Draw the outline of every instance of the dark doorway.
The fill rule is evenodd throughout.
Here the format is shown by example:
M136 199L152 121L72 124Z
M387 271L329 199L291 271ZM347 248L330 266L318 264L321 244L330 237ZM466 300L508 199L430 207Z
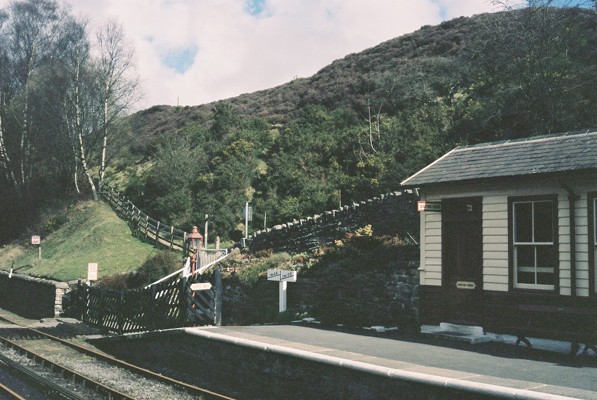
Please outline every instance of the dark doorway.
M471 325L482 325L483 320L482 273L482 197L472 197L470 198L446 199L442 200L442 283L444 290L444 300L446 322Z

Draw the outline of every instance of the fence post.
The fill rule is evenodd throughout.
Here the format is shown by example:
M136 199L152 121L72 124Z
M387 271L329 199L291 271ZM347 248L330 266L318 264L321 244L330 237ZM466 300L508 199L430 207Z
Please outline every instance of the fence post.
M222 278L220 268L215 268L215 296L214 303L215 301L214 308L214 326L221 326L222 322L222 299L223 295L222 284Z
M170 249L174 248L173 247L174 237L174 226L171 226L170 229Z
M154 247L158 248L159 244L159 239L160 225L160 221L157 221L155 236L155 240Z
M136 208L137 217L136 221L134 225L134 230L136 236L137 234L140 238L140 213L141 213L140 209Z
M148 227L149 223L148 222L149 216L146 216L145 221L145 236L147 240L148 237Z
M80 318L84 323L86 319L87 301L87 289L85 284L84 286L79 278L77 285L77 316L81 317Z
M120 289L119 304L119 313L117 317L118 319L118 332L121 336L124 332L124 319L125 321L124 298L125 294L124 293L124 289Z
M151 299L146 305L147 309L145 314L148 315L147 327L153 330L157 329L156 313L157 303L156 294L157 292L156 285L152 285L150 292Z
M179 293L180 313L180 321L184 327L187 325L189 309L189 301L187 293L187 278L183 277L180 281Z
M104 289L100 288L99 287L99 291L98 312L98 325L103 328L104 326Z

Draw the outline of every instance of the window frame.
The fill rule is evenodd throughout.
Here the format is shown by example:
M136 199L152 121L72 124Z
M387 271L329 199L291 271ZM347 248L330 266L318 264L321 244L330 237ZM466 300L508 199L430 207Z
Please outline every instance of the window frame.
M557 292L559 289L559 267L558 218L558 199L557 195L537 195L535 196L517 196L508 198L508 217L509 249L510 289L519 291ZM536 249L541 246L547 247L551 248L553 269L553 285L549 284L525 283L518 283L518 273L516 256L519 248L530 247L535 249L534 258L535 264L533 273L537 274L537 268L542 268L536 266L537 256ZM534 242L535 216L534 203L547 202L551 203L552 211L552 242ZM515 203L533 203L531 215L531 227L532 237L530 242L515 242L517 229L516 225L515 210Z

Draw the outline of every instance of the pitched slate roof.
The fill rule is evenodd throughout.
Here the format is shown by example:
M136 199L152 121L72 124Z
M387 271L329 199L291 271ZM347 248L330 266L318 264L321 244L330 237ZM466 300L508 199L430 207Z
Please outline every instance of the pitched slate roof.
M425 186L433 184L493 178L556 173L560 172L597 169L597 130L551 135L457 147L407 179L402 182L401 186L414 187Z

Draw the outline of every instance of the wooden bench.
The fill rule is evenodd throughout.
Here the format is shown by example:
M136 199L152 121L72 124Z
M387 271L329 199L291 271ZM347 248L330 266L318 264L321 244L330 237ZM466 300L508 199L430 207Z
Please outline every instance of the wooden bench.
M517 322L513 330L517 337L517 347L521 342L532 348L528 337L533 337L568 341L571 342L571 353L577 354L580 344L584 344L583 355L590 349L597 354L597 309L585 307L550 305L521 304L518 307L519 314L514 318Z

